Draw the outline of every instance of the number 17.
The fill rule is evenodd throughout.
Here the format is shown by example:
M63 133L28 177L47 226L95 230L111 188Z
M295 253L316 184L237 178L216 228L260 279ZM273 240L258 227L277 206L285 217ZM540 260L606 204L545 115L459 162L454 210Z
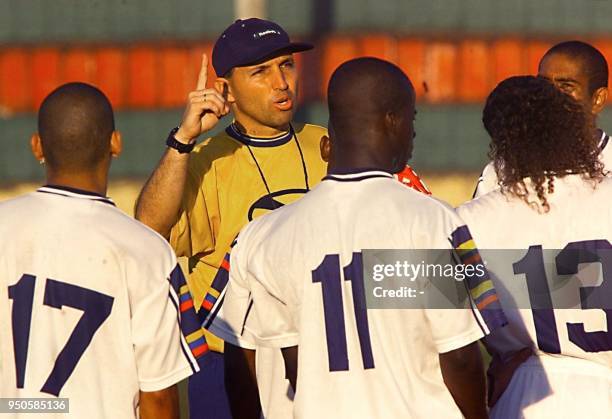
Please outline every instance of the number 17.
M81 357L91 342L94 335L99 328L110 315L114 299L107 295L85 288L47 278L44 295L43 304L58 309L64 306L75 308L84 312L57 358L50 374L40 391L57 396L74 370ZM36 280L35 276L24 274L17 283L8 288L9 298L13 300L12 315L13 342L15 357L17 388L24 388L33 303Z

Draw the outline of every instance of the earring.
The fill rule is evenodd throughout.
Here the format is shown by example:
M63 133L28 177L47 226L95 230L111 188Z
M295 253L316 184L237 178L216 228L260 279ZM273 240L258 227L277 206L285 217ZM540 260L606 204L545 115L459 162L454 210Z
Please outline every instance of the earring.
M45 163L45 159L44 157L40 159L39 162L40 165L44 165Z

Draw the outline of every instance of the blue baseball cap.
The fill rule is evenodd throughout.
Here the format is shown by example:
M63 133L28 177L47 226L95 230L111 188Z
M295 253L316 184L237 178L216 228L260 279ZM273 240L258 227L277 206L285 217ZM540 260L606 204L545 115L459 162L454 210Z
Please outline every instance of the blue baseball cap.
M218 77L222 77L235 67L250 65L282 52L291 53L304 51L312 49L313 45L306 43L291 42L289 36L283 28L274 22L256 18L250 18L243 20L237 20L225 30L217 40L212 51L212 64Z

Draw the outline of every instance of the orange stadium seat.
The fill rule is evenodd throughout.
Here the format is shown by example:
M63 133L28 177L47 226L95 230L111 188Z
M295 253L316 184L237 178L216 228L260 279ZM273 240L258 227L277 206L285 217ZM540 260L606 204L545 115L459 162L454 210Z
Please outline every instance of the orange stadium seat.
M166 47L161 50L160 57L161 62L160 69L160 78L159 82L160 90L160 105L164 107L179 107L184 106L187 95L195 86L189 86L189 77L187 77L188 67L191 63L189 59L189 55L187 49L176 47Z
M147 109L158 107L173 108L184 106L187 94L195 87L203 51L211 57L212 42L175 45L150 43L133 46L108 45L97 47L77 47L63 51L55 46L25 47L6 47L0 50L0 106L4 112L30 112L36 110L45 96L62 82L81 81L95 84L107 94L116 109L132 108ZM409 75L414 84L418 100L435 104L446 103L477 103L483 101L495 84L512 75L537 73L537 66L542 56L554 42L538 40L526 41L511 37L489 41L482 39L448 40L405 37L401 38L380 34L365 35L332 35L323 40L315 50L303 55L296 55L296 62L301 79L299 97L301 102L324 100L328 81L333 71L344 61L360 56L374 56L394 62ZM612 39L600 38L591 41L612 64ZM216 76L212 64L208 63L209 87ZM612 72L608 83L612 86Z
M212 65L212 43L199 43L192 46L189 50L189 61L185 75L188 90L184 94L183 100L185 103L188 93L195 89L202 61L202 54L206 53L208 57L208 86L211 87L213 82L216 78L216 74Z
M0 56L0 112L14 112L30 110L32 106L31 85L30 81L31 77L30 56L25 48L10 48L3 51Z
M553 46L556 42L529 41L526 46L527 52L527 66L526 70L527 74L533 75L537 74L539 61L549 48Z
M96 78L96 66L94 54L86 49L79 48L67 50L63 57L62 62L61 77L62 83L78 81L88 83L93 83Z
M492 63L491 69L492 73L492 80L494 85L511 76L527 73L526 62L526 55L523 44L520 41L512 39L502 39L493 42L490 47L492 51L490 55Z
M397 64L398 60L398 44L397 39L389 35L376 34L363 37L360 40L360 50L361 55L375 57L389 61Z
M486 98L491 89L491 61L489 47L484 41L472 40L466 40L461 42L459 46L458 87L458 100L462 102L479 102Z
M95 83L108 97L115 109L121 109L125 104L126 79L124 76L118 77L117 75L126 75L126 58L123 50L116 47L104 47L96 51L95 56L97 70Z
M158 67L158 57L154 46L139 46L131 49L128 53L128 76L129 80L128 87L127 101L130 106L137 108L152 108L158 104L158 92L159 88Z
M321 62L321 89L320 94L322 98L326 98L326 91L328 83L334 70L342 63L360 55L356 39L352 37L344 36L331 36L324 41L322 46L323 54Z
M38 109L45 97L60 84L60 51L56 48L49 47L47 48L38 48L32 51L31 61L32 65L32 77L31 81L32 95L32 104L34 109Z
M457 46L449 42L431 42L426 49L424 70L425 68L424 80L428 87L427 101L433 103L443 103L450 102L456 99L456 89L457 50Z
M398 57L397 64L410 78L413 83L418 101L426 97L426 89L424 75L424 66L426 45L423 40L415 39L400 39L397 45L397 51Z

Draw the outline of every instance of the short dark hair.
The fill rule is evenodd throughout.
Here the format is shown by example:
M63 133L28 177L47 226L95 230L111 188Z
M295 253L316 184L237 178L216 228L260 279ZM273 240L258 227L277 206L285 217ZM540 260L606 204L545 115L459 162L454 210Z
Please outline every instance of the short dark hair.
M553 46L546 52L543 58L553 54L559 54L567 56L580 61L587 76L589 81L589 92L591 95L598 89L602 87L608 87L608 65L605 57L600 51L591 45L581 41L574 40L560 43Z
M112 107L107 97L96 87L83 83L68 83L57 88L46 97L40 107L38 115L38 129L45 158L49 167L57 170L72 171L87 169L102 161L110 152L110 138L115 128Z
M351 135L358 135L363 128L363 120L375 118L382 118L387 112L398 110L414 99L414 89L410 80L400 68L387 61L372 57L361 57L344 62L334 71L329 82L327 93L330 123L336 131L343 131ZM362 123L356 118L356 114L361 119Z
M572 174L582 174L584 178L599 182L603 177L603 165L599 160L599 150L598 139L593 136L593 118L575 99L559 90L550 82L543 78L531 76L516 76L502 81L492 92L487 99L483 114L483 123L491 138L490 153L503 193L508 192L523 199L527 204L539 207L538 203L529 201L529 194L525 179L529 177L541 205L546 212L549 208L546 194L554 192L554 178Z

